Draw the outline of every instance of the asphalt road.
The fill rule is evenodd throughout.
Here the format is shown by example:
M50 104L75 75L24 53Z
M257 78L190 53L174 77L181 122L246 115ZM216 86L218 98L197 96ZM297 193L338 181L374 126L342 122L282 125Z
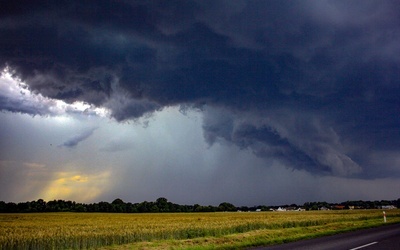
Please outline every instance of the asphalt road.
M301 250L326 250L330 249L341 250L387 250L391 249L396 250L400 250L400 224L394 224L396 225L391 225L368 229L360 230L352 232L318 238L314 239L306 240L268 247L251 248L258 250L294 250L292 249Z

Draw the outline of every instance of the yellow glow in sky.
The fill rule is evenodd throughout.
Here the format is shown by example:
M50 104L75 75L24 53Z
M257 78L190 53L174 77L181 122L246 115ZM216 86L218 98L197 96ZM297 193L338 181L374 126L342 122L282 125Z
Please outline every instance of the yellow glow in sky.
M56 175L54 180L45 188L39 196L48 201L50 200L59 199L82 201L95 200L103 191L107 186L108 181L109 183L109 173L105 172L98 174L93 174L91 175L74 172L61 172Z

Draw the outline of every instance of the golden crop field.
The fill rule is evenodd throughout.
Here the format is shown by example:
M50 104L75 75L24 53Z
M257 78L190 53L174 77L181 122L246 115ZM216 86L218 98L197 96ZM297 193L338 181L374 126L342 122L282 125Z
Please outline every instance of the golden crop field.
M383 225L382 210L347 210L345 211L315 211L293 212L239 212L197 213L161 213L139 214L91 213L54 213L20 214L0 214L0 249L89 249L109 246L113 249L128 249L165 248L173 249L194 247L198 246L215 248L234 245L238 247L283 242L303 238L359 228ZM386 211L388 223L400 223L400 209ZM285 238L285 232L290 232L289 238Z

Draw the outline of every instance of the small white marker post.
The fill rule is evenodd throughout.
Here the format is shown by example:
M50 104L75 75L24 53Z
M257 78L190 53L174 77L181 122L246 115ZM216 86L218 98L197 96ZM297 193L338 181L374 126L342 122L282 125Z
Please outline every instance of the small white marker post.
M383 216L385 224L386 222L386 214L384 210L383 212Z

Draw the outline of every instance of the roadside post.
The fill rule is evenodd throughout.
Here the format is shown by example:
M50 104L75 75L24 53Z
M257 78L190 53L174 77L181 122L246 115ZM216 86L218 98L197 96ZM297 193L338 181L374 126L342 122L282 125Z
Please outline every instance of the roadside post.
M384 210L383 212L383 216L385 224L386 222L386 214Z

